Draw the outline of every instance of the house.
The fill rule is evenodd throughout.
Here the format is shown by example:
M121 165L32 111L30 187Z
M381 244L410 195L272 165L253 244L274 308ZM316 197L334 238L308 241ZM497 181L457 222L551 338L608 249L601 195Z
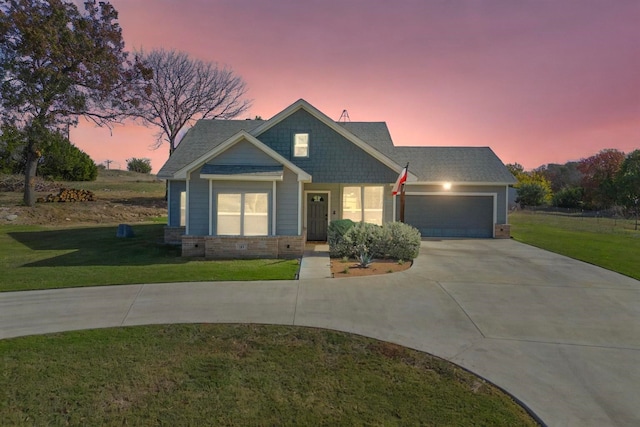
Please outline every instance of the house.
M405 192L405 222L417 227L424 237L510 237L507 222L507 188L516 180L489 147L395 147L384 122L336 122L304 100L299 100L268 120L200 120L190 129L157 176L168 181L168 221L164 241L182 244L182 255L211 258L262 257L299 257L306 241L326 241L329 221L346 218L378 224L399 219L400 197L392 195L393 186L404 166L409 163Z

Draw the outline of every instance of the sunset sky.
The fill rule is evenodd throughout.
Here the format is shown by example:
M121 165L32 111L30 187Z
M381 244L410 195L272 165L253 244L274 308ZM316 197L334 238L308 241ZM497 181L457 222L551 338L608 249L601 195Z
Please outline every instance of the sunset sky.
M258 116L267 119L302 97L336 121L346 108L352 121L386 121L396 145L435 146L490 146L505 163L520 162L526 169L588 157L607 147L627 152L640 148L640 0L394 0L111 0L119 15L127 50L160 48L183 50L195 58L230 66L246 80L253 106L241 119ZM157 130L129 124L107 130L83 124L71 131L71 140L99 163L113 159L112 168L126 168L127 157L148 157L156 172L168 157L168 145L150 151Z

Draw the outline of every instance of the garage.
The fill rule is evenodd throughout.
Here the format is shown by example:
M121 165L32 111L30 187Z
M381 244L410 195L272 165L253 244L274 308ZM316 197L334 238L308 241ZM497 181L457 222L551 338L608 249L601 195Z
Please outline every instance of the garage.
M495 194L454 194L442 195L414 194L407 193L405 205L405 222L419 229L423 237L454 237L487 238L493 237L495 219Z

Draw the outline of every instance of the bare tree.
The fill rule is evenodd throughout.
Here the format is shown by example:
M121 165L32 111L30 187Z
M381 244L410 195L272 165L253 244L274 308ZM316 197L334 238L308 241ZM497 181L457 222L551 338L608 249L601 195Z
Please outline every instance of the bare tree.
M154 50L148 53L140 52L138 54L147 67L153 70L153 78L140 94L142 101L136 114L145 124L160 127L154 148L159 148L165 141L169 143L169 156L176 149L176 140L181 129L187 125L203 118L216 118L227 119L235 117L250 108L250 101L243 99L246 92L246 83L228 67L219 68L217 64L190 58L187 53L173 50Z

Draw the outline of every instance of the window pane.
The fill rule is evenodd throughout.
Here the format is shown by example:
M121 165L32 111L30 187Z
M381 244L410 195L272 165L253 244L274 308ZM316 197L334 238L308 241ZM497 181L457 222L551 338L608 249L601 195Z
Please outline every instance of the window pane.
M268 235L269 228L268 201L268 193L245 193L244 210L244 235L249 236L264 236Z
M350 219L355 222L359 222L362 221L361 187L357 187L344 187L343 192L342 215L342 219Z
M294 134L294 157L308 157L308 152L309 134L306 133Z
M217 201L217 235L241 235L241 194L218 194Z
M364 221L373 224L382 225L383 219L383 203L384 187L368 187L364 187Z
M179 225L181 226L185 226L186 224L186 193L187 192L184 191L180 192L180 221Z

